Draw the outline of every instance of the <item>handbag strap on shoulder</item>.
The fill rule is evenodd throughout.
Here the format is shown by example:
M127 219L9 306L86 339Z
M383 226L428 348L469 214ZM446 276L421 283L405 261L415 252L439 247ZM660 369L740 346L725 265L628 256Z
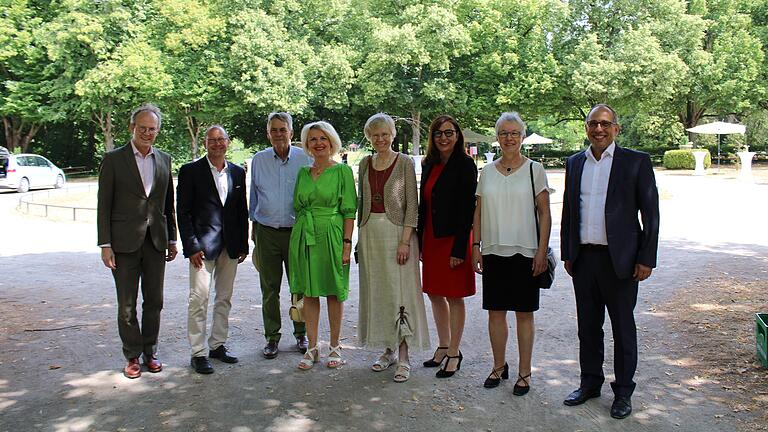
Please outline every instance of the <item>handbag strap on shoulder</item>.
M533 175L533 161L530 161L529 166L529 171L531 188L533 205L533 210L536 227L537 245L540 241L540 235L539 224L536 199Z

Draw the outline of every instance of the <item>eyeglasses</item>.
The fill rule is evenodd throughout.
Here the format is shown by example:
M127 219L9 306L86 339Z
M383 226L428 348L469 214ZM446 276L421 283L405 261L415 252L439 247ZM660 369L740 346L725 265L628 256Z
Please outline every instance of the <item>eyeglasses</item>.
M136 129L140 132L138 133L144 134L148 133L150 134L154 134L158 132L158 128L150 127L137 126Z
M390 138L391 136L391 134L387 132L383 132L385 133L378 134L374 134L370 136L371 140L374 141L381 139L386 140Z
M213 144L215 143L222 144L226 144L229 140L229 139L225 137L221 137L219 138L206 138L206 142L209 143Z
M586 123L587 127L591 129L595 129L598 125L602 127L604 129L608 128L617 124L617 123L609 121L599 121L591 120Z
M514 131L510 132L506 131L503 131L498 133L498 137L506 139L510 138L514 138L516 139L521 137L522 133L518 131Z
M286 134L287 134L291 131L289 129L285 128L271 128L269 131L271 135Z
M439 138L443 136L447 137L448 138L452 137L456 132L455 130L448 129L446 130L442 130L444 131L438 130L434 131L432 135L435 138Z

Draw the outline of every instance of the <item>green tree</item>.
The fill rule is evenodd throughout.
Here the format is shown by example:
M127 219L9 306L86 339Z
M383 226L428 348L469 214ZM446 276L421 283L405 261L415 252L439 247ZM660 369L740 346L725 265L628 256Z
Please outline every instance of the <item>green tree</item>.
M394 114L409 113L412 127L413 147L414 155L419 153L423 113L449 112L466 105L466 96L452 79L455 64L461 56L469 53L471 45L470 34L447 4L430 2L426 4L419 3L406 6L399 14L386 15L381 13L375 14L376 8L371 8L367 20L370 30L364 50L365 55L358 71L358 83L360 91L360 108L372 111L386 111Z

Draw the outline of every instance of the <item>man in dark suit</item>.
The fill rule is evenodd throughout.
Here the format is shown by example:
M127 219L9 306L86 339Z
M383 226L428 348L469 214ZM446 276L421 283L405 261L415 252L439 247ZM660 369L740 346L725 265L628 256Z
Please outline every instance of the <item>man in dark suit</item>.
M581 376L580 387L564 400L564 405L578 405L599 396L603 381L604 342L603 325L607 308L614 338L614 358L615 380L611 385L615 396L610 415L621 420L631 414L631 396L635 387L633 379L637 363L637 339L634 314L639 282L649 277L656 264L659 224L658 193L651 161L648 154L618 147L613 141L620 129L615 111L607 105L601 104L593 107L587 117L585 127L590 146L584 151L570 157L567 161L561 232L561 254L566 270L573 280L577 307ZM638 219L639 211L642 225Z
M205 135L206 156L185 165L179 171L177 195L178 224L182 242L184 255L190 261L190 290L188 306L188 335L192 350L191 363L196 372L203 374L213 373L213 368L205 353L206 322L210 287L212 281L215 293L212 329L208 339L209 357L228 363L237 363L238 359L228 351L225 345L228 335L228 320L237 266L248 255L248 218L246 196L245 171L240 167L225 160L230 138L222 126L214 125L207 129Z
M97 212L98 244L101 248L101 257L105 266L111 269L116 285L118 313L118 328L123 346L123 353L128 361L123 374L129 378L138 378L141 373L139 358L143 353L145 367L151 372L160 372L163 366L157 358L157 343L163 299L163 287L165 263L174 259L177 252L175 244L176 237L170 155L152 147L161 126L162 114L157 107L147 104L134 110L130 119L131 140L128 144L105 154L100 168ZM139 328L136 311L139 283L142 291L142 320Z

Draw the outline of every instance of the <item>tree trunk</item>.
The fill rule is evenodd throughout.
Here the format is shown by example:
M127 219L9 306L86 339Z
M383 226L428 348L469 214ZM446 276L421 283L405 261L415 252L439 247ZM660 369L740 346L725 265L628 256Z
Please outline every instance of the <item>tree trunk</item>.
M3 122L7 148L12 153L18 148L20 148L22 152L28 152L31 141L39 130L40 126L39 124L33 123L29 126L29 129L25 131L27 127L23 119L17 117L7 116L3 116Z
M38 131L40 127L38 124L32 124L32 125L27 133L22 135L20 145L23 153L29 152L29 146L33 137L35 136Z
M696 126L706 111L706 109L697 105L694 101L688 101L684 112L679 113L679 120L683 125L685 129L691 128ZM689 141L693 141L692 138L692 133L686 131L689 137Z
M416 156L420 155L420 118L421 114L420 111L413 111L412 114L412 121L413 143L413 149L412 154Z
M104 111L103 109L98 112L94 112L93 117L95 121L99 126L103 134L104 140L105 151L108 152L114 150L114 137L112 131L112 127L111 110Z
M193 160L197 158L199 149L198 144L198 140L200 129L200 124L198 120L192 115L185 116L188 131L190 135L190 141L191 155Z

